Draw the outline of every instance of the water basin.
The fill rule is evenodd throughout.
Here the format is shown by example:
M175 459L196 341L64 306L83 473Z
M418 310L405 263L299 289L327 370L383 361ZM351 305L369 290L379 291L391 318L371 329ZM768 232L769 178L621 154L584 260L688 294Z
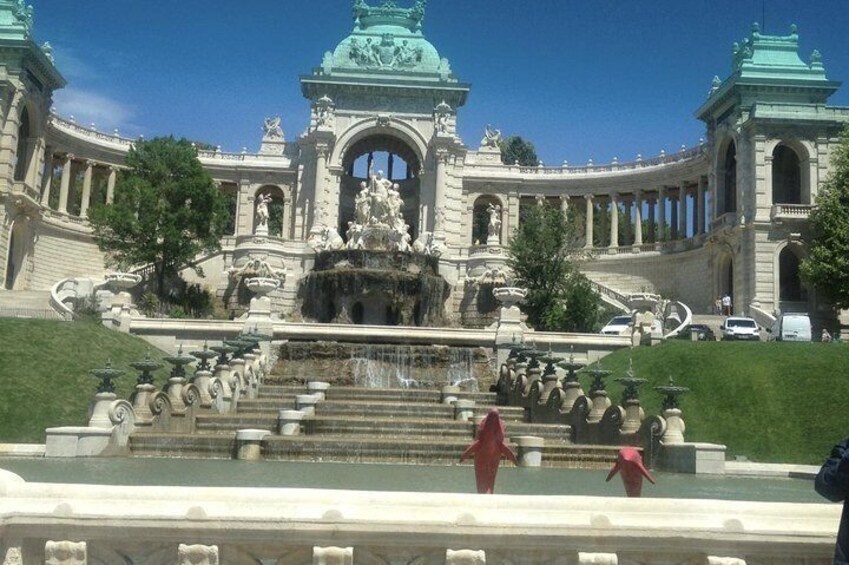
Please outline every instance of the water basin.
M474 473L471 465L439 466L262 461L252 462L230 460L142 458L44 459L24 459L2 458L0 468L13 472L31 482L161 486L281 487L390 491L473 493L475 489ZM658 485L644 484L643 497L659 498L715 499L805 503L822 503L823 499L814 492L812 480L796 479L700 476L665 473L654 473ZM496 489L498 494L581 496L625 496L621 480L617 477L609 483L605 482L607 470L568 470L552 468L519 468L504 466L499 471Z

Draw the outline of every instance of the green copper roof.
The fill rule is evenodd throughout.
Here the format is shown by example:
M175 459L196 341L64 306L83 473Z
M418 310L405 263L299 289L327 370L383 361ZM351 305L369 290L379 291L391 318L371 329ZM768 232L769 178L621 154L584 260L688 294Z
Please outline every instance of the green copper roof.
M23 40L30 39L32 31L33 19L33 10L32 6L26 6L23 0L0 0L0 39Z
M808 104L822 104L840 85L839 81L828 81L820 53L815 49L806 64L799 54L799 39L796 26L791 26L789 35L783 36L761 34L759 24L754 23L749 37L732 46L732 74L723 81L714 78L708 99L695 114L704 120L711 112L730 103L729 97L737 98L739 103L746 105L756 102L786 102Z
M425 39L422 33L422 24L425 14L426 0L416 0L411 8L402 8L392 1L388 0L377 6L371 6L364 0L353 0L352 9L354 28L350 35L341 41L334 51L326 53L321 67L316 72L328 76L414 78L420 81L443 82L457 82L453 76L447 59L441 58L435 47Z

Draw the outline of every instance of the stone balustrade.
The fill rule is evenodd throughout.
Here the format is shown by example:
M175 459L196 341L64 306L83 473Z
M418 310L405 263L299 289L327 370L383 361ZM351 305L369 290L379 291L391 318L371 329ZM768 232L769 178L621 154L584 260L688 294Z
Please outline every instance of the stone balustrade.
M551 495L526 496L326 490L84 485L30 483L11 473L0 471L0 547L4 565L57 563L156 564L352 563L409 563L432 564L564 562L569 563L830 563L840 512L840 505L745 502L736 501L579 497Z

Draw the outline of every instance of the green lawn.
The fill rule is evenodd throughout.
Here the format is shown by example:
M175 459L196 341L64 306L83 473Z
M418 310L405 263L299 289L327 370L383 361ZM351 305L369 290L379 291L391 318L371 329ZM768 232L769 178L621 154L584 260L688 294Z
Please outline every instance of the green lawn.
M93 322L67 322L36 320L0 319L0 380L3 384L0 400L0 442L44 442L46 427L86 425L89 402L93 399L98 381L87 372L91 369L102 368L110 357L114 367L128 371L116 380L118 397L127 399L138 374L128 364L143 359L147 351L157 358L165 355L139 338L111 330ZM167 370L161 369L155 373L157 385L162 385Z
M603 368L613 370L608 388L612 400L619 401L623 387L611 379L623 376L632 357L635 375L650 381L641 387L641 400L647 414L659 413L661 396L651 387L667 383L671 376L677 385L689 387L692 391L682 396L680 405L687 428L685 437L688 441L720 443L728 446L728 456L743 455L754 461L820 464L828 454L832 445L849 434L849 344L783 343L693 342L672 340L657 346L618 351L602 360ZM589 377L583 377L581 382L588 385Z

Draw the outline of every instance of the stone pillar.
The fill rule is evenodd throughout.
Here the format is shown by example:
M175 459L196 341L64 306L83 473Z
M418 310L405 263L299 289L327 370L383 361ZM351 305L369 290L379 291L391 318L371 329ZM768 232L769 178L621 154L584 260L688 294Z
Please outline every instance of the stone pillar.
M669 221L670 241L678 239L678 231L679 224L678 215L679 205L674 194L669 194L670 206L670 216ZM680 198L680 191L679 196Z
M284 197L283 205L282 232L281 237L288 239L292 237L291 233L292 227L292 201L291 197ZM237 205L238 207L238 200Z
M658 208L657 213L657 221L658 219L657 229L656 242L664 241L666 229L666 198L665 187L661 186L658 190L657 204Z
M434 233L443 233L445 230L444 221L445 217L446 169L448 163L449 157L447 150L438 150L436 156L436 165L434 219Z
M263 439L271 433L267 430L261 429L240 429L236 431L236 441L237 459L254 461L262 459L262 450L261 446Z
M106 204L112 204L114 201L114 191L116 183L117 177L118 167L110 166L109 169L109 174L107 184Z
M564 195L560 197L560 202L561 212L563 213L564 217L568 217L569 203L569 197L565 195Z
M634 196L634 240L633 245L636 247L643 245L642 211L642 205L643 201L641 192L637 191Z
M278 411L278 433L282 436L290 436L299 435L301 432L301 424L306 415L301 410L283 409Z
M354 551L353 547L322 547L314 546L312 564L315 565L353 565L354 561Z
M69 196L71 178L74 155L70 153L66 154L61 179L60 194L58 207L58 211L62 213L67 213L68 200Z
M42 181L42 193L40 202L42 206L48 206L50 198L52 183L54 163L54 157L52 152L52 148L49 147L45 155L45 170L44 177Z
M445 565L486 565L486 554L484 550L471 550L467 549L461 550L455 550L447 549L445 557Z
M545 441L543 437L533 436L517 436L513 438L518 447L518 458L520 467L541 467L542 455Z
M687 190L685 185L681 183L679 190L678 206L679 210L678 218L679 222L679 234L678 232L679 239L687 239Z
M86 167L84 172L83 189L80 213L80 217L86 217L88 209L90 205L93 172L93 168L95 163L93 160L85 160Z
M707 177L701 176L699 178L697 193L697 206L698 214L696 228L698 234L702 234L706 233L705 224L706 193L707 187Z
M630 243L629 239L633 233L632 218L631 213L632 215L633 202L631 198L625 197L623 201L625 224L625 232L623 236L623 245Z
M86 542L57 541L47 541L45 544L45 565L87 565L88 561L87 556L87 546Z
M324 146L316 146L315 188L315 193L313 211L312 226L317 226L324 225L327 214L325 192L325 184L326 162L328 154L328 148Z
M219 561L219 550L217 545L208 546L202 545L193 545L179 544L178 548L176 565L218 565Z
M610 198L610 224L609 229L610 236L608 248L611 249L618 247L618 215L619 211L618 206L618 199L616 193L611 193Z
M593 247L593 213L594 209L593 202L594 197L591 193L585 196L586 203L585 226L585 237L586 239L585 248L590 249Z
M649 197L647 209L648 213L648 225L649 231L648 236L650 241L653 243L657 243L657 233L655 208L657 204L657 197Z

